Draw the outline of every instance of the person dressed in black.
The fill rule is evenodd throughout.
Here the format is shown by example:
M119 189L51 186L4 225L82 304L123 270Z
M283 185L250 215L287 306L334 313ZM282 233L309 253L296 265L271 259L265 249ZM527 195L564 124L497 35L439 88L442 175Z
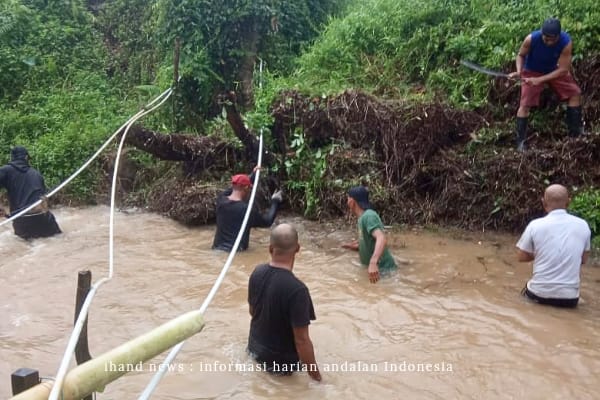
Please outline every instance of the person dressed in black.
M247 351L258 363L263 363L263 369L278 375L288 375L296 371L306 371L313 380L320 381L321 377L315 358L313 345L309 335L309 322L316 319L312 300L307 286L292 273L295 257L299 250L298 234L295 228L288 224L280 224L271 231L269 250L272 259L269 264L258 265L249 278L248 299L251 320Z
M229 251L232 249L242 224L248 205L248 201L251 191L253 173L250 177L244 174L233 175L231 182L233 186L218 195L216 209L216 223L217 227L212 248L218 250ZM250 228L255 227L270 227L273 223L280 205L283 199L280 189L272 195L270 208L263 216L255 206L252 210L238 249L240 251L247 250L249 244Z
M10 163L0 168L0 188L7 189L11 216L14 215L41 199L42 203L32 209L22 216L13 221L14 233L24 239L29 239L52 236L61 232L53 214L48 210L45 198L46 188L42 175L35 169L29 165L29 153L24 147L16 146L11 151L11 159Z

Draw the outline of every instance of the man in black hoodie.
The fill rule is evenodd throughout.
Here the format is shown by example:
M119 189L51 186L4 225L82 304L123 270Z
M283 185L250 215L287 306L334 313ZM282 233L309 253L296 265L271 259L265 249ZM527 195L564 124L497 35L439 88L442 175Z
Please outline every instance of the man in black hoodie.
M40 173L29 165L29 155L25 147L17 146L11 150L11 162L4 166L0 167L0 188L7 189L11 215L14 215L41 199L45 195L46 191L44 180ZM47 210L45 199L41 203L22 216L13 221L14 233L24 239L28 239L51 236L61 232L53 214Z

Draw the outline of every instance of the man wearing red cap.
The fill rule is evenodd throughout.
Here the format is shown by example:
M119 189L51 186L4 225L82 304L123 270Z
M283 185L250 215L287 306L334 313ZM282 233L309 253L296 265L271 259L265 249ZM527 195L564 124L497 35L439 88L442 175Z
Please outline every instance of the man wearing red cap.
M219 195L217 199L216 216L216 222L217 228L214 239L212 248L225 251L229 251L232 249L242 224L248 205L248 201L251 191L254 173L250 176L243 174L234 175L231 180L232 187L226 190ZM245 230L239 245L238 250L242 251L247 250L249 244L250 228L255 227L270 227L274 221L279 207L283 199L281 191L276 191L271 198L271 206L267 213L261 214L256 207L253 207Z
M569 137L576 137L583 133L581 101L581 90L570 73L572 57L572 42L570 37L566 32L562 31L560 21L555 18L550 18L544 21L541 30L537 30L528 35L523 42L516 58L516 72L511 73L508 77L515 78L520 77L522 81L520 103L517 114L516 131L518 152L526 150L527 126L530 108L539 105L540 95L546 83L558 94L560 101L567 101L566 121Z

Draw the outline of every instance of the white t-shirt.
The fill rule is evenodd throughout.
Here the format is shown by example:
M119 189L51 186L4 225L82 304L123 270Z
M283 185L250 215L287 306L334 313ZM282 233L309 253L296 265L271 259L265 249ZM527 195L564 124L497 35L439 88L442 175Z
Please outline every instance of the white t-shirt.
M569 214L563 209L558 209L550 212L545 217L536 219L530 222L523 233L517 244L518 248L534 255L533 268L533 275L527 284L528 289L537 296L544 298L571 299L579 298L580 274L583 253L590 250L591 231L586 221L582 219Z

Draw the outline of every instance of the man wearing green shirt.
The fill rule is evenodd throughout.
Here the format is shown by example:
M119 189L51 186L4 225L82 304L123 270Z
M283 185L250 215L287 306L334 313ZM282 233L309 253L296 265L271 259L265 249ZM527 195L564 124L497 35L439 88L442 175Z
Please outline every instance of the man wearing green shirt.
M347 204L349 209L354 215L358 217L358 239L353 242L341 245L342 247L358 251L360 256L360 263L368 267L369 279L371 283L376 283L380 277L380 272L385 273L396 269L397 267L393 258L387 247L387 240L384 231L384 226L378 214L373 210L368 198L368 190L363 186L358 186L350 189L348 192Z

